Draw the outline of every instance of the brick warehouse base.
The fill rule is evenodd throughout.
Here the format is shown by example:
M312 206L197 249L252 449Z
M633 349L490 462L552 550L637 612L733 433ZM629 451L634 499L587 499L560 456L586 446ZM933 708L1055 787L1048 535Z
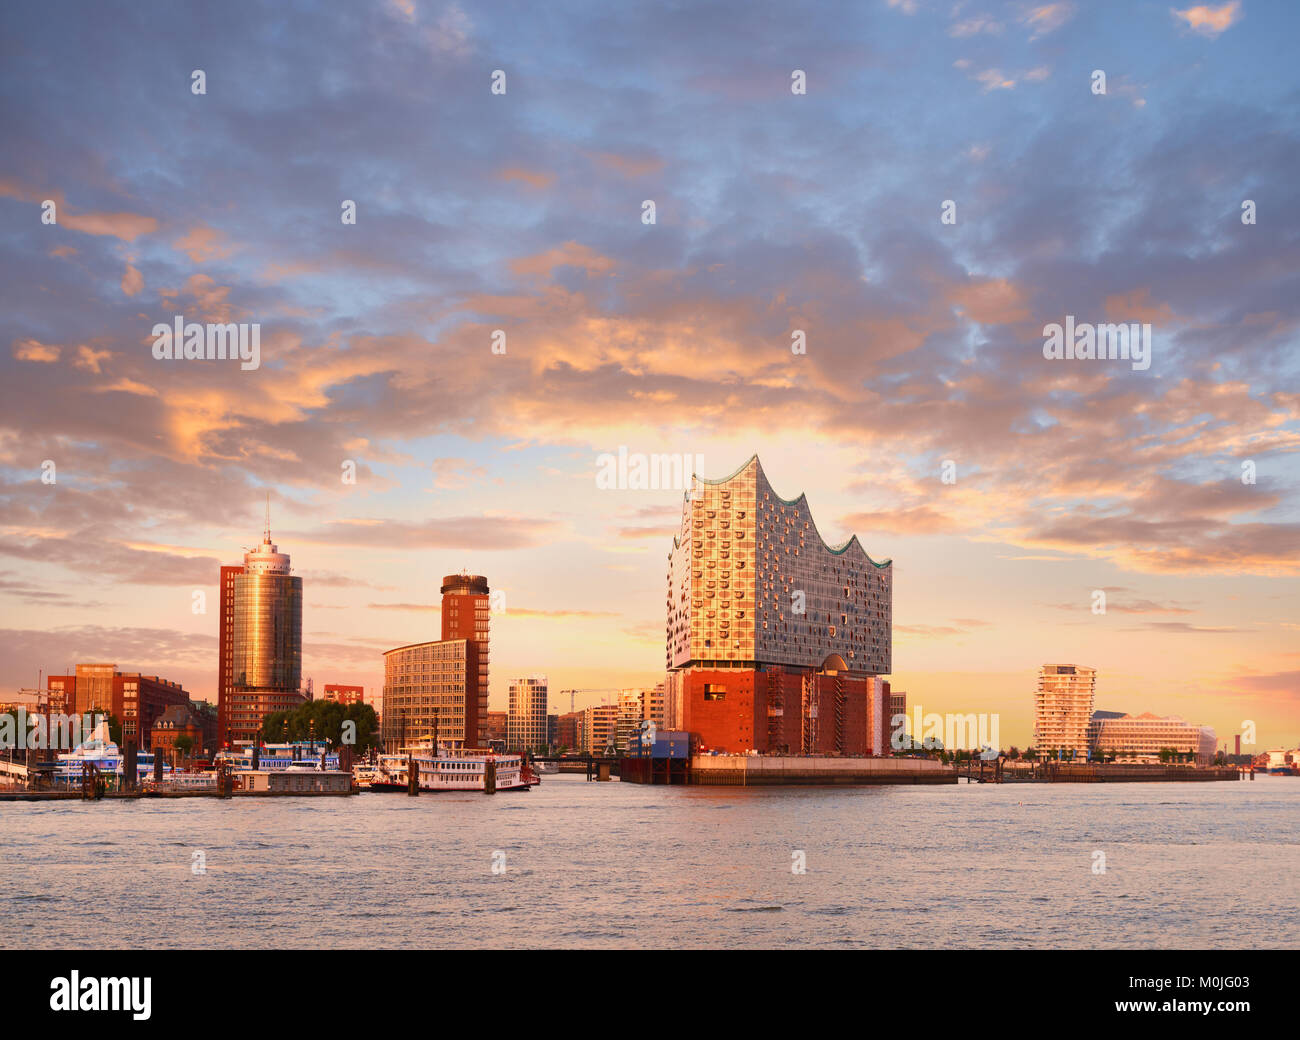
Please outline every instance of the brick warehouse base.
M768 666L761 668L715 668L693 667L680 671L680 681L685 729L695 735L703 749L714 751L853 756L886 755L890 750L890 690L888 680L840 671Z

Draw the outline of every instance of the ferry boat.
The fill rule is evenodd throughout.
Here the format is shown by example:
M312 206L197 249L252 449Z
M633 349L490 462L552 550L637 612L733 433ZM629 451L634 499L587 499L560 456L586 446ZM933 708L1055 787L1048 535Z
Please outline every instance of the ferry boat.
M535 761L531 764L535 772L541 775L559 774L559 763L552 761Z
M1293 766L1287 760L1288 752L1284 749L1271 749L1267 752L1268 758L1266 769L1268 775L1293 775Z
M487 766L490 762L494 766L496 791L527 790L541 781L520 754L497 753L481 749L448 749L439 745L436 754L426 745L409 748L405 753L380 755L368 789L374 791L406 791L408 787L407 763L408 756L418 764L418 783L421 791L486 791Z
M109 737L106 723L100 725L91 737L81 743L71 752L58 754L53 777L54 783L60 786L77 786L82 782L84 766L88 764L96 767L110 789L120 786L125 770L125 755ZM212 772L188 772L174 769L164 758L162 765L163 786L169 789L180 787L199 788L211 786L216 782ZM138 782L143 789L150 790L155 787L155 754L148 750L138 750L136 754L136 774Z

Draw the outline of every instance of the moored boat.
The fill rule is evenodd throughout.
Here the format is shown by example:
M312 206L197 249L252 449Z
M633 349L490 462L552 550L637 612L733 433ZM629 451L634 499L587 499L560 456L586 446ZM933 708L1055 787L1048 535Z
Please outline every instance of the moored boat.
M446 791L487 791L490 781L494 791L527 790L541 780L520 754L497 753L481 749L449 749L439 746L435 754L427 745L411 747L405 753L379 755L368 789L372 791L408 791L408 761L414 761L418 767L418 784L421 791L439 792Z

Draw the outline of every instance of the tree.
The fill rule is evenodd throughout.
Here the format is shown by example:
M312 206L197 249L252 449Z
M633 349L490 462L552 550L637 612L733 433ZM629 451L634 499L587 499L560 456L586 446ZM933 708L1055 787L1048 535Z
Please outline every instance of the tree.
M359 753L378 746L378 718L371 706L360 702L344 705L333 701L313 700L303 704L291 712L274 712L265 717L261 731L262 739L267 742L302 741L312 736L328 741L330 745L336 747L341 745L343 722L352 722L355 726L354 752Z
M194 745L194 741L192 737L187 734L183 734L176 738L174 744L174 748L179 754L181 760L187 758Z

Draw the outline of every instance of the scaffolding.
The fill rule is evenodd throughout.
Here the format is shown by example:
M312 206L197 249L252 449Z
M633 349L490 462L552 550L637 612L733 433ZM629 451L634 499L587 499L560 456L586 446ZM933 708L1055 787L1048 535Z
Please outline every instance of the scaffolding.
M818 731L818 690L815 674L806 671L802 679L802 715L801 753L805 755L813 754L817 751Z
M781 673L776 669L768 667L768 694L767 698L768 734L766 750L770 753L779 751L783 742L783 685Z

